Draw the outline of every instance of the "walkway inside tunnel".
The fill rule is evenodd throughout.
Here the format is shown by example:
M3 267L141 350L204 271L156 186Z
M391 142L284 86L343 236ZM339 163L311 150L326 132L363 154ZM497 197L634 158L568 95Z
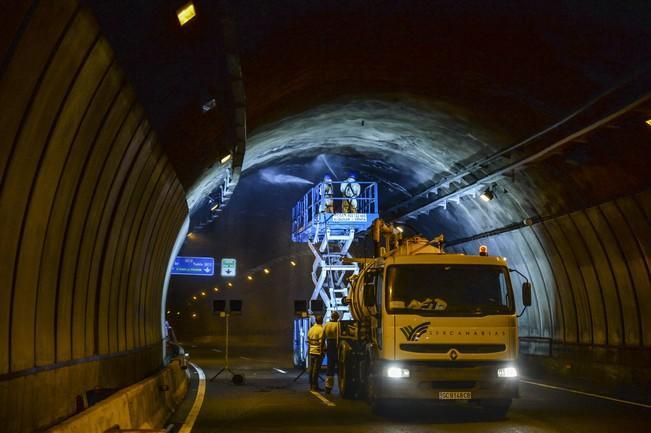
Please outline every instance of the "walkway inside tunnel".
M0 431L17 432L158 428L170 423L188 433L187 413L197 414L194 431L301 431L308 429L338 431L651 431L651 72L651 12L646 1L521 4L505 0L488 6L448 1L319 1L143 0L124 6L108 0L19 0L3 10L7 23L0 32L0 268ZM295 382L295 301L311 298L314 255L305 243L292 242L292 207L327 175L339 183L352 173L360 182L377 182L380 218L404 230L404 236L445 237L445 257L477 257L482 245L509 273L513 291L503 303L513 324L505 353L516 352L521 390L506 418L490 421L472 407L403 406L383 414L372 411L373 398L344 399L337 386L332 394L309 393L305 375ZM242 313L228 318L233 370L245 373L244 385L238 387L225 375L212 382L199 381L200 370L210 379L224 365L226 322L215 310L215 301L242 300ZM176 257L213 258L215 274L185 277L172 272ZM370 230L362 230L349 248L353 258L369 258L375 253ZM222 258L237 259L236 277L220 276ZM393 309L378 299L364 327ZM375 335L410 333L392 317L392 332L373 324ZM523 282L531 283L531 306L525 300Z

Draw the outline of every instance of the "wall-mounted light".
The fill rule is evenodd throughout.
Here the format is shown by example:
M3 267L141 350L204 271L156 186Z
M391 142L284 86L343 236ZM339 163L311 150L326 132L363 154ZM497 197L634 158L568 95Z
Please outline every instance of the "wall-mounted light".
M204 291L202 291L201 294L201 296L205 296L208 294Z
M251 275L247 275L247 279L250 281L254 280L253 279L253 276Z
M230 282L228 282L227 285L229 287L233 287L233 284Z
M221 204L217 203L213 205L210 210L212 211L210 212L213 212L219 208Z
M197 296L192 296L192 299L196 301L198 299Z
M192 318L197 318L198 314L197 316L197 313L192 313Z
M649 126L651 126L651 119L649 119L644 122Z
M214 287L213 290L215 293L219 292L219 288L218 287Z
M230 160L231 158L231 154L229 154L221 158L220 162L223 164Z
M480 194L481 201L482 200L486 202L491 201L494 197L494 193L490 190L492 189L488 188Z
M295 267L297 264L294 260L291 260L290 262L291 266Z
M183 26L186 24L196 16L196 11L193 3L189 2L179 9L176 12L178 20L181 26Z
M202 109L203 113L209 112L210 111L216 107L216 100L213 98L211 99L202 105Z

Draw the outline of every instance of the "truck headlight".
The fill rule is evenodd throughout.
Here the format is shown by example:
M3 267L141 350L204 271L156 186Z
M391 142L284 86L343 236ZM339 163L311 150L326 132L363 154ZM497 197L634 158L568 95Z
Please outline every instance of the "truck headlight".
M518 376L517 369L514 367L505 367L503 368L499 368L497 371L497 376L501 378L514 378Z
M389 378L409 378L410 376L410 371L407 369L399 367L391 367L387 368L386 373Z

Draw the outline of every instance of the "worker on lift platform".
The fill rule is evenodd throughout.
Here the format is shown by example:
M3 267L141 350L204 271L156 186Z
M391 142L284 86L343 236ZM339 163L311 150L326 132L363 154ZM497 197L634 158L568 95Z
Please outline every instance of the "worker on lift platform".
M320 185L319 193L320 197L319 212L333 213L334 209L333 190L332 179L330 175L326 174L324 177L323 181Z
M361 190L361 186L356 180L356 175L351 172L346 180L341 183L341 192L344 197L342 208L343 213L357 213L358 205L356 198L359 197Z

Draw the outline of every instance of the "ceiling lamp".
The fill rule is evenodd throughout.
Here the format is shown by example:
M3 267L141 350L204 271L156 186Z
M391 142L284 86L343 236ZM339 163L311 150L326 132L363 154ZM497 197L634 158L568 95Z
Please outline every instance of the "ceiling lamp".
M178 20L181 26L183 26L195 17L196 13L194 5L191 1L176 11Z
M650 126L651 126L651 119L649 119L645 121L646 124Z
M489 188L480 194L480 197L483 201L487 202L491 201L494 197L494 193Z
M270 272L270 270L268 268L264 268L263 272L266 274L269 274Z

